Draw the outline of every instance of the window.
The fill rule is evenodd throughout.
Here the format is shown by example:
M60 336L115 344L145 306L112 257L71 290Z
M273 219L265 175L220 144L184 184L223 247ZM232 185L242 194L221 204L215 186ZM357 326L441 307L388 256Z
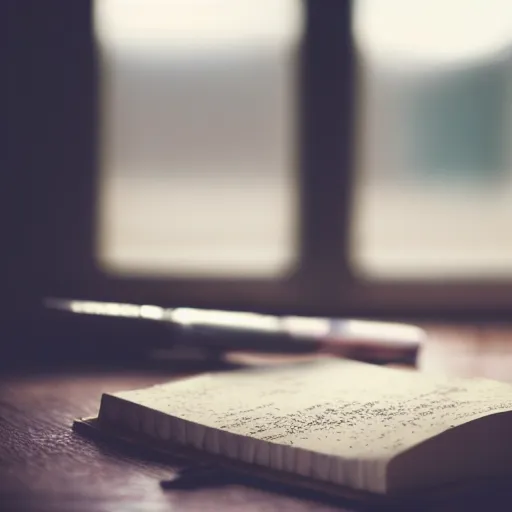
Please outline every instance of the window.
M50 2L9 2L13 61L17 73L9 106L13 120L11 215L24 229L11 229L9 239L23 250L10 257L12 290L27 290L35 303L47 295L107 301L271 311L275 313L391 316L472 315L509 310L510 281L509 192L510 59L507 18L508 2L417 1L382 0L182 1L54 0ZM25 289L19 282L27 271L31 276ZM433 47L430 32L438 34Z
M302 5L298 0L263 1L243 0L153 0L135 1L101 0L95 2L95 24L101 63L100 88L102 137L98 258L101 266L113 274L139 274L241 277L278 277L291 272L296 264L298 233L298 182L296 166L298 102L297 85L300 42L303 30Z
M356 173L353 262L361 274L373 279L419 280L434 279L491 279L506 278L512 275L512 127L512 3L501 0L416 0L359 0L355 3L354 32L361 68L359 163Z

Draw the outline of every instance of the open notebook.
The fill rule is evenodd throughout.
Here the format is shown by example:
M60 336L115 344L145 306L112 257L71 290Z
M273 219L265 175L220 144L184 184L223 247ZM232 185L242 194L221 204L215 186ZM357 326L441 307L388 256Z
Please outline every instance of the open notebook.
M453 482L502 475L512 472L512 385L493 381L454 379L380 367L346 360L326 358L310 362L209 374L144 389L103 395L98 420L100 426L133 434L142 442L156 439L160 446L184 445L218 456L225 460L237 460L257 468L268 468L282 474L380 495L405 493Z

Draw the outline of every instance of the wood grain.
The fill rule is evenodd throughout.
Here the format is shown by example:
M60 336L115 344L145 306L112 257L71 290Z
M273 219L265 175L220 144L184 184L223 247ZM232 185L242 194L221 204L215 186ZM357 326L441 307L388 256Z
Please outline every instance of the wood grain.
M104 443L87 440L70 430L75 417L95 415L102 392L134 388L165 381L176 375L168 372L83 370L79 371L37 373L5 377L0 380L0 510L80 511L95 512L115 510L182 511L296 511L364 510L364 506L340 502L318 501L317 496L304 494L294 495L279 490L233 485L189 491L162 491L158 480L169 478L182 463L178 458L175 464L142 457ZM498 328L461 328L432 326L430 340L420 358L420 366L423 371L482 376L512 380L512 329ZM473 497L470 503L440 503L430 510L440 511L467 510L509 510L504 504L511 499L510 493L496 489ZM415 509L424 510L427 506L418 503Z

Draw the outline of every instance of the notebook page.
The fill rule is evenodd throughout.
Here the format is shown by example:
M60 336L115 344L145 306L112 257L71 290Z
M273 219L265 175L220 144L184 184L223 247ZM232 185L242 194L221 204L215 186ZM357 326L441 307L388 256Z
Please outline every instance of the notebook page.
M429 376L415 372L395 370L339 359L326 359L298 364L205 375L139 390L116 393L117 397L175 417L216 429L269 442L349 459L386 460L423 441L448 429L493 413L512 410L512 385L488 380L471 380Z

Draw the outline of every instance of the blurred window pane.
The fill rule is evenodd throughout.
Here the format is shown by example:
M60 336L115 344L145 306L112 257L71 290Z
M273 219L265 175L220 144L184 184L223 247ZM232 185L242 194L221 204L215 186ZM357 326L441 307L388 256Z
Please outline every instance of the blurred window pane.
M302 10L298 0L96 0L95 21L101 65L101 151L102 174L100 186L98 260L103 268L116 273L264 277L281 275L292 268L296 255L298 193L295 171L296 149L296 75L298 47L302 33Z
M353 264L361 274L375 278L486 278L512 275L512 1L503 0L356 0L354 12L354 34L359 60L360 78L359 82L358 161L352 257Z

